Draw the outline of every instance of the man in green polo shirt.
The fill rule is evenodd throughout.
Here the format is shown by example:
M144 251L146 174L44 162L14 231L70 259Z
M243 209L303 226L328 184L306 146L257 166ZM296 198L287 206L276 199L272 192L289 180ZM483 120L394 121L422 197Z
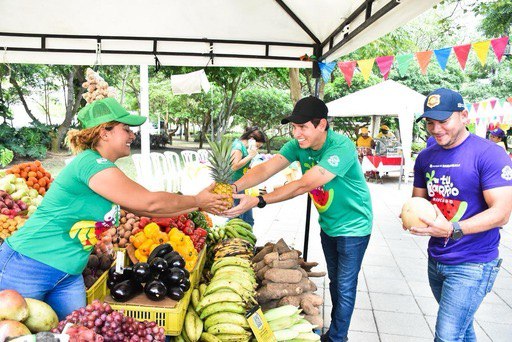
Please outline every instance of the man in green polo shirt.
M321 242L326 260L332 301L331 324L329 330L321 339L327 341L346 341L355 301L358 275L371 232L373 218L370 194L358 160L355 146L350 139L331 130L327 121L328 108L323 101L311 96L302 99L295 105L292 115L282 120L282 124L291 123L295 139L285 144L277 155L268 161L253 168L233 184L235 193L259 184L285 168L294 161L299 161L303 172L301 179L288 183L272 192L261 196L233 195L241 200L239 205L225 212L227 217L235 217L256 206L262 208L267 204L280 202L308 192L312 199L319 213L319 221L321 229Z

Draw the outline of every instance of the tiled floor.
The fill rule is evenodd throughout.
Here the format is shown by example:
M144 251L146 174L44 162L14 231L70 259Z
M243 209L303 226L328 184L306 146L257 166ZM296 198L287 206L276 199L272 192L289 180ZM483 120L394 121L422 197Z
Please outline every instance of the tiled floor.
M432 341L437 309L437 304L432 295L428 283L426 267L427 263L426 250L428 238L413 236L401 229L401 222L398 217L402 204L411 194L411 185L402 185L399 191L397 180L390 177L381 184L370 184L374 214L374 224L372 236L365 256L359 278L358 292L355 311L353 315L349 335L350 341L394 341ZM502 230L500 253L504 261L493 290L486 298L477 312L475 325L478 341L512 342L512 223ZM306 195L282 203L270 205L263 209L254 209L255 229L259 244L284 238L286 242L299 250L303 250L306 203ZM320 243L317 211L313 208L308 253L308 260L321 262L316 271L325 270L325 261ZM329 324L331 307L327 277L315 279L319 287L318 292L324 295L324 317L325 325Z

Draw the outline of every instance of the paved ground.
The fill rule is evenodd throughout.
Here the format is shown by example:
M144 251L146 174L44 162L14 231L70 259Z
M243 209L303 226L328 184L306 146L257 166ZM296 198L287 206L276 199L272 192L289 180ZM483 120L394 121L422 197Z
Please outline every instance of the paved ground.
M430 291L427 276L427 260L426 249L428 238L413 236L401 229L401 223L398 217L402 204L410 195L412 190L411 185L403 185L398 191L397 178L390 177L381 184L370 183L374 213L374 226L372 236L363 263L362 272L360 273L356 306L349 335L350 341L362 341L366 342L379 341L432 341L437 309L437 304ZM500 253L503 260L502 268L492 291L487 296L478 311L476 317L476 330L478 341L512 341L512 226L510 223L502 232ZM284 238L287 243L302 251L303 247L306 199L305 195L279 204L269 205L264 210L255 209L254 214L256 222L255 229L259 244ZM325 260L321 249L316 209L313 209L308 260L321 262L316 271L325 270ZM324 323L328 326L331 307L327 276L324 280L316 277L320 293L325 297L324 312Z

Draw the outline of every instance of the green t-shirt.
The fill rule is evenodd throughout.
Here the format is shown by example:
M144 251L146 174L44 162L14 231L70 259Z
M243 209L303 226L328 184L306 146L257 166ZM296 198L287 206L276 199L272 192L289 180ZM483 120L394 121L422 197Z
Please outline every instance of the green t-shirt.
M232 151L237 150L241 151L242 157L242 159L248 156L248 152L247 149L240 139L235 139L232 144ZM235 171L232 177L232 182L236 181L242 177L247 171L248 170L250 165L250 160L249 162L239 169Z
M114 163L100 156L96 151L86 150L75 157L61 172L52 184L39 207L20 230L6 240L10 247L17 252L69 274L81 274L87 263L91 251L96 241L95 229L104 229L118 225L120 210L118 205L112 203L89 188L88 183L93 175L107 168L116 167Z
M317 165L336 175L331 181L309 193L319 213L319 222L322 229L328 236L365 236L371 233L373 216L370 194L360 165L358 161L356 149L352 141L348 138L336 133L329 129L326 140L321 149L316 151L309 148L301 149L296 139L284 144L279 153L285 157L289 162L299 161L303 173Z

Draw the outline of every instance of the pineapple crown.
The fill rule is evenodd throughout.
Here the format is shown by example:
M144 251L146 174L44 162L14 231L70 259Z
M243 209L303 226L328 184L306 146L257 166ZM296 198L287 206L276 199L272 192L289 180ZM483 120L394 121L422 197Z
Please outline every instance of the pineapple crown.
M232 140L227 137L223 137L220 142L210 141L207 137L207 140L211 148L209 159L210 165L211 174L215 182L220 183L230 183L234 172L231 165L231 160Z

